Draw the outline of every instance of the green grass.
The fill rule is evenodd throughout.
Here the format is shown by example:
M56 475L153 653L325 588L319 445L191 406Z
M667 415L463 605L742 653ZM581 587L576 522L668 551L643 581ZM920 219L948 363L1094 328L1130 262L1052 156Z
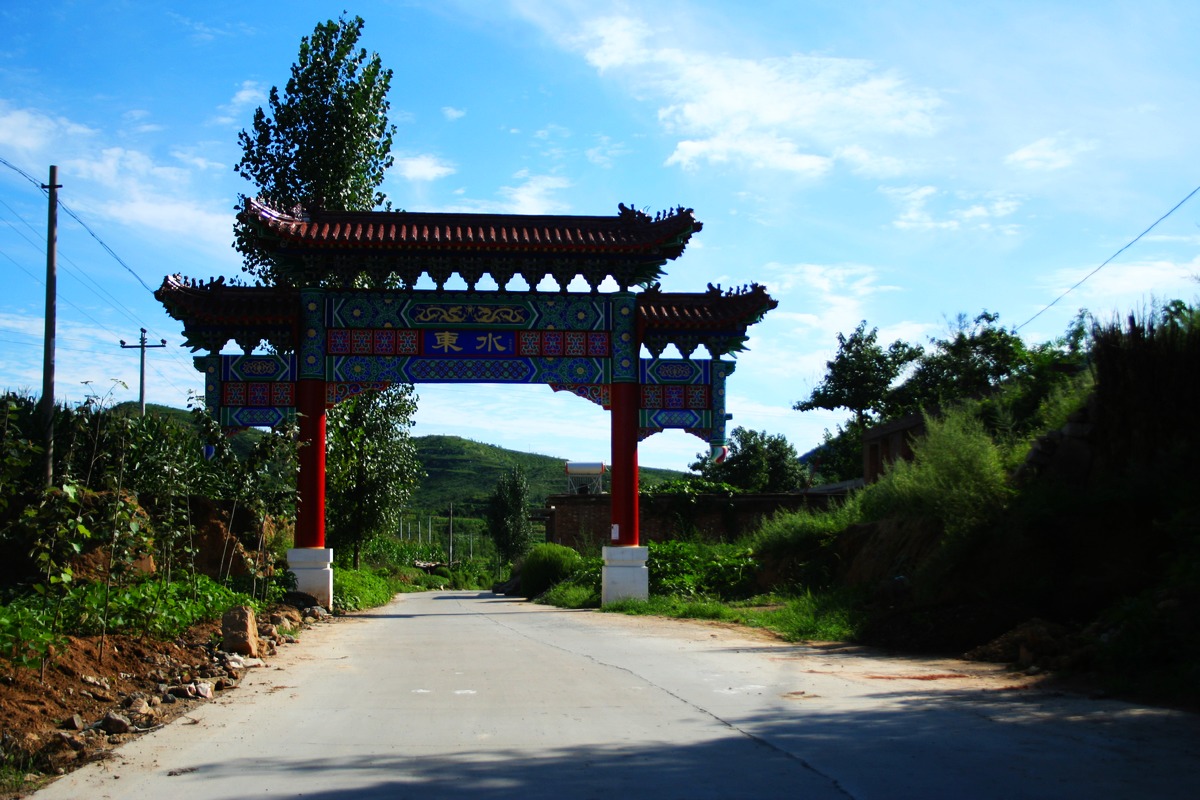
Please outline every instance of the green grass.
M0 756L0 793L19 797L23 796L48 784L51 777L39 774L33 758L29 756L18 756L5 754ZM27 781L25 776L33 776L33 781Z
M570 609L599 608L601 598L598 590L590 586L565 581L558 584L539 597L537 602L557 607Z
M807 593L789 598L761 597L735 603L726 603L714 600L673 597L652 597L645 601L623 599L603 607L604 612L685 619L716 620L773 631L786 641L850 641L856 638L859 622L853 595L846 592Z
M381 606L391 601L396 594L403 591L404 582L396 578L366 570L343 569L334 569L333 588L333 610L336 614Z

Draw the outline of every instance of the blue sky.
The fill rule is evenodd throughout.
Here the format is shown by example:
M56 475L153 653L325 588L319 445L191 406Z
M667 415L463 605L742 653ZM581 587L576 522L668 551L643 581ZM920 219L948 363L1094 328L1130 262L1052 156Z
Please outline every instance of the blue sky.
M514 0L326 4L44 2L0 7L0 157L45 183L49 164L59 165L60 197L131 269L122 266L68 216L60 215L57 397L77 401L89 392L121 400L137 398L138 352L119 348L143 327L170 347L148 352L147 399L181 407L201 385L178 330L138 279L155 288L166 274L239 276L240 264L230 246L233 204L250 185L236 175L237 137L272 86L285 84L302 35L346 6L367 21L363 43L395 71L391 95L396 162L383 187L399 209L614 215L619 201L653 211L684 204L705 224L663 282L669 291L703 291L707 284L766 283L780 306L755 328L730 384L731 424L783 434L803 453L848 414L790 410L820 380L840 333L867 319L885 341L943 335L955 315L993 311L1033 343L1059 336L1081 306L1103 317L1200 292L1200 199L1194 199L1051 309L1024 324L1200 185L1199 4L1192 2L688 2L622 3ZM455 435L581 461L608 460L608 417L596 406L542 387L424 386L414 433ZM46 201L43 193L20 174L0 165L0 387L40 389ZM676 431L642 442L641 464L684 469L705 445Z

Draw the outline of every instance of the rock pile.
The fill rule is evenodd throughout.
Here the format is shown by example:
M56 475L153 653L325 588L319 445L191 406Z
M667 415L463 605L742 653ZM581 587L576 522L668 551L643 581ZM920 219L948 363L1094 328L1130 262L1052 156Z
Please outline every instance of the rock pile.
M60 774L88 762L106 757L109 748L139 734L154 730L185 712L190 706L211 700L219 693L236 687L248 670L266 666L263 658L277 654L277 647L298 641L291 632L330 616L329 612L315 604L302 610L283 605L258 619L248 605L231 609L222 620L220 646L210 646L208 661L192 664L183 662L164 652L146 656L149 669L140 677L121 673L122 684L128 687L129 681L144 688L131 691L118 691L113 679L103 676L79 675L80 688L67 693L115 707L90 722L77 712L63 719L56 730L26 734L20 749L36 756L36 762L48 772Z

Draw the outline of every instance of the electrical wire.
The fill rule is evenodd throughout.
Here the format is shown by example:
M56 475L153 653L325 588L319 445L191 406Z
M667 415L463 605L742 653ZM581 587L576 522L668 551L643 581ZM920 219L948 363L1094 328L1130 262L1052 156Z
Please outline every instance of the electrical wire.
M1093 276L1137 242L1149 233L1162 222L1169 217L1200 191L1200 186L1198 186L1151 225L1098 266L1023 323L1017 326L1014 330L1018 331L1036 319Z
M60 252L59 257L73 269L65 271L86 287L90 283L93 289L110 300L113 308L127 317L135 324L139 324L139 318L123 303ZM153 289L105 242L71 209L59 199L57 204L88 233L98 244L148 291L153 295ZM62 300L99 328L108 332L117 340L120 336L67 298L60 296ZM0 164L16 172L48 196L46 187L26 172L0 156ZM180 394L189 394L151 361L148 365L151 371ZM0 253L40 285L44 286L46 282L31 272L5 251ZM11 213L37 236L39 232L8 204L0 201ZM10 225L11 229L44 255L45 249L14 226ZM178 363L193 368L176 349L168 350L168 356ZM91 353L96 351L77 348L63 347L64 350ZM27 343L26 346L41 347L41 344ZM5 340L13 344L20 344L11 340Z
M58 206L81 226L110 256L128 272L149 292L153 294L153 289L105 242L84 222L80 216L60 199L57 199ZM5 159L0 158L0 163L18 173L39 188L44 194L48 194L48 187L36 180L26 172Z
M139 316L68 258L59 251L59 258L71 269L63 270L82 284L109 299L113 308L140 327L141 323ZM72 210L59 199L58 205L98 242L105 251L138 280L141 285L153 294L153 291L137 273ZM48 194L45 187L29 174L0 156L0 163L18 173L41 191L44 195ZM168 351L168 357L189 369L193 366L176 349ZM13 214L15 218L19 220L37 236L39 232L25 219L10 206L0 200ZM44 255L45 250L43 246L23 235L14 226L12 229L33 246L35 250ZM88 316L89 319L116 338L120 338L119 334ZM24 271L40 284L44 286L44 281L34 276L22 266L16 265ZM63 298L67 302L79 311L78 306Z

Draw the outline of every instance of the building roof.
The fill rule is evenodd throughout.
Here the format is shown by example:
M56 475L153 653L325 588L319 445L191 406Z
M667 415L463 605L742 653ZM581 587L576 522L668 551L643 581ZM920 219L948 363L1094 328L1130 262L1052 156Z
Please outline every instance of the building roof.
M283 287L227 285L223 276L206 282L174 275L166 277L154 296L163 304L169 315L183 323L185 343L194 350L204 350L216 355L230 339L236 342L249 353L264 340L283 352L293 350L298 340L296 334L300 311L299 290Z
M719 286L709 285L706 293L663 293L656 285L637 295L639 333L643 344L656 356L660 356L667 345L674 344L686 358L697 346L704 345L714 357L744 350L747 327L760 321L767 312L777 307L778 302L769 296L763 286L756 284L726 291Z
M365 272L381 282L391 274L410 288L426 272L440 290L456 271L471 289L487 273L503 288L512 275L519 274L533 287L549 274L563 289L578 274L594 289L609 275L624 289L636 285L646 285L661 276L661 265L681 255L691 235L703 228L690 209L679 207L652 216L621 204L615 217L592 216L393 212L282 212L250 198L238 217L299 286Z

